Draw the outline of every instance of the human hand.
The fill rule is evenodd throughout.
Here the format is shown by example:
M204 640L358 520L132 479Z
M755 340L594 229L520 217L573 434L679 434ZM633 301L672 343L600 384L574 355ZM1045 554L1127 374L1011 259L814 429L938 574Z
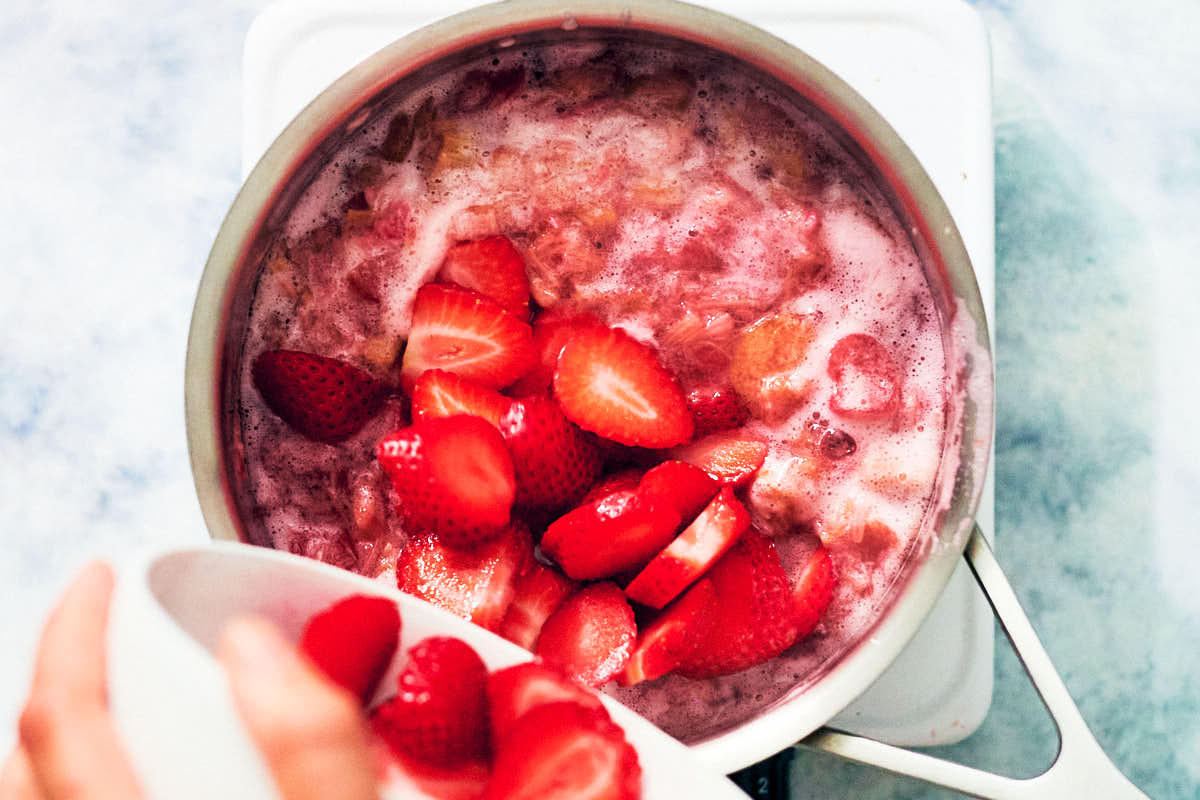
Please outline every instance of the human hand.
M82 569L47 620L37 656L31 693L19 724L19 743L0 771L0 800L140 800L145 797L113 727L107 700L105 632L113 584L111 569L98 561ZM262 620L237 620L223 633L219 656L227 671L234 700L278 787L283 800L326 799L371 800L377 799L371 745L355 699L328 681L292 648L274 628Z

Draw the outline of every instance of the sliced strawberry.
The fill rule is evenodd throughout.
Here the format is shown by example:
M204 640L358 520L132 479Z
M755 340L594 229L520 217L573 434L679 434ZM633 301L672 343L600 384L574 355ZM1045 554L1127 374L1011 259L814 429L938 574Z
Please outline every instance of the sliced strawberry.
M584 328L605 328L601 322L591 314L559 311L557 307L537 315L532 327L532 335L537 361L531 370L511 386L511 394L515 397L544 392L552 387L553 376L560 352L567 341Z
M459 415L422 421L386 435L378 445L377 456L400 498L400 512L411 528L434 531L452 545L465 546L495 536L508 524L516 486L511 456L498 430L480 417Z
M494 672L488 678L487 690L491 720L492 740L498 749L503 746L515 724L529 711L539 706L556 702L571 702L607 716L607 712L596 694L572 682L556 670L534 660Z
M413 420L419 421L462 414L478 416L497 426L511 401L496 391L468 381L453 373L436 369L423 372L413 386L411 400Z
M485 757L489 750L486 666L472 648L461 640L449 637L430 637L418 643L408 652L408 661L398 680L398 695L375 709L371 719L372 726L394 751L431 764L450 765Z
M625 739L623 731L606 717L571 702L545 704L531 710L515 725L504 744L498 749L491 778L482 800L634 800L641 796L641 771L636 752Z
M750 415L747 409L731 386L726 386L721 388L697 390L690 392L687 396L687 404L693 418L695 430L694 435L698 439L709 434L740 427L748 421Z
M591 485L601 467L600 456L591 434L586 434L564 416L558 404L547 394L512 401L499 424L499 429L505 440L512 456L516 480L516 504L526 508L560 509L578 501Z
M491 299L522 321L529 320L529 287L524 260L505 236L497 235L477 240L457 243L447 250L436 280L457 284Z
M637 633L633 611L621 590L614 583L602 582L587 586L565 600L545 622L534 650L547 664L559 670L576 683L592 687L603 685L621 671L629 660Z
M634 490L625 490L613 493L602 499L575 509L552 523L544 534L541 543L542 550L559 564L567 575L577 580L586 580L610 577L626 571L640 569L673 538L681 522L681 517L669 503Z
M814 629L832 600L836 577L831 556L828 550L822 547L813 553L800 575L793 591L798 639L804 637Z
M875 338L867 334L854 333L840 339L831 350L826 372L837 384L830 404L831 410L844 416L867 418L889 416L895 411L899 400L899 371L889 351Z
M515 577L528 567L532 554L532 539L527 529L520 523L515 523L494 539L465 549L451 548L433 533L412 534L397 559L396 571L399 590L426 600L489 630L496 630L505 615L515 593Z
M490 778L490 764L484 759L471 760L447 766L427 763L388 748L388 754L396 768L395 772L387 773L387 797L418 798L444 800L479 800Z
M749 437L740 431L731 431L711 435L671 451L674 458L699 467L721 483L739 487L748 483L765 461L769 446L765 442Z
M554 376L554 391L567 417L585 429L622 444L658 448L680 444L692 438L693 424L684 396L674 376L662 366L653 350L619 329L584 328L570 338L561 350Z
M634 601L656 608L662 608L708 570L724 553L728 551L749 527L751 518L744 506L736 499L730 486L725 486L692 523L645 567L626 588L626 595Z
M693 520L717 493L722 485L704 470L683 461L669 460L658 465L646 472L639 485L639 492L663 499L671 503L679 512L683 521Z
M389 391L388 386L361 369L340 360L293 350L274 350L261 352L252 365L252 376L255 387L269 408L298 432L311 439L329 443L339 442L354 434L380 409Z
M608 475L593 485L580 501L580 505L585 505L608 496L618 491L636 489L646 471L638 468L628 468Z
M773 658L785 650L796 640L798 631L791 588L773 541L751 528L706 574L716 592L717 604L711 629L690 655L684 658L676 671L690 678L706 678L738 672Z
M332 680L347 689L364 703L368 702L395 654L398 642L401 623L395 603L385 598L365 595L353 595L338 602L309 619L300 637L299 649Z
M716 594L709 579L701 579L674 603L669 606L641 631L631 659L617 679L620 685L629 686L648 680L653 680L672 671L695 650L699 643L707 637L716 611Z
M498 629L499 634L510 641L528 650L532 650L545 621L550 615L577 587L575 583L554 569L533 561L528 568L515 581L513 598Z
M498 304L476 292L456 286L429 284L418 290L413 304L411 329L402 360L401 379L406 387L411 386L422 373L429 369L443 369L488 388L498 389L508 385L527 372L536 360L530 327Z

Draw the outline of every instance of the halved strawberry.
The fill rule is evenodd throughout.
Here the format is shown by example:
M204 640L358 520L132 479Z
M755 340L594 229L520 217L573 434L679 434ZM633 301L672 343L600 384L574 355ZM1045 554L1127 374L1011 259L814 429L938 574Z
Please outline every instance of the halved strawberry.
M564 416L558 404L549 395L539 395L511 401L498 426L512 456L516 482L515 504L527 508L560 509L578 501L594 480L601 467L600 456L591 434L586 434Z
M634 490L624 490L610 494L602 499L575 509L552 523L544 533L541 543L542 551L554 559L567 575L577 580L588 580L613 576L626 571L640 569L673 538L681 522L679 514L669 503Z
M717 493L722 485L702 469L686 462L677 460L669 460L658 465L646 472L639 484L639 492L668 501L679 511L682 520L687 521L693 520Z
M581 506L601 499L618 491L636 489L646 471L639 468L628 468L611 474L596 482L583 497L580 502Z
M492 776L482 800L635 800L641 796L641 771L636 752L626 740L623 731L605 716L571 702L542 704L524 715L498 750L493 766Z
M669 606L641 631L631 659L617 679L620 685L629 686L648 680L653 680L674 670L708 635L716 609L716 595L710 580L702 578L680 598Z
M412 534L397 559L396 570L398 589L428 601L489 630L496 630L504 617L515 594L515 577L528 567L532 554L532 539L527 529L521 523L514 523L499 536L490 541L463 549L449 547L437 536L428 532Z
M626 587L626 595L634 601L656 608L662 608L708 570L742 535L750 526L750 516L744 506L736 499L730 486L725 486L692 523L652 560Z
M573 335L562 348L554 376L554 391L567 417L584 429L622 444L658 448L680 444L692 438L693 424L683 393L673 375L662 366L653 350L619 329L584 328Z
M430 637L420 642L409 651L407 664L398 679L398 695L375 709L371 717L372 728L393 750L424 762L441 765L450 765L485 757L489 750L487 694L487 669L475 651L463 641L450 637Z
M529 287L524 260L507 238L500 234L477 240L460 242L449 248L437 276L438 281L454 283L477 292L491 299L522 321L529 320Z
M731 386L691 391L686 398L689 410L692 415L695 429L694 436L698 439L709 434L740 427L748 421L750 415L747 409Z
M309 618L300 638L299 649L332 680L345 688L365 703L369 701L396 652L401 624L395 603L385 598L365 595L351 595Z
M422 373L429 369L443 369L488 388L499 389L513 382L532 367L536 358L529 326L495 302L476 292L456 286L429 284L418 290L413 304L411 329L403 357L400 380L409 388Z
M607 716L607 712L596 694L570 681L560 672L537 661L531 661L493 672L488 679L487 690L491 720L492 740L498 749L502 747L513 727L527 712L539 706L556 702L571 702Z
M532 650L545 621L550 615L578 586L556 570L534 561L515 581L513 598L498 629L499 634L510 641L528 650Z
M511 386L511 395L516 397L543 392L551 388L555 369L561 349L573 335L584 328L606 328L593 314L560 311L557 307L538 314L532 325L532 338L537 360L533 368Z
M545 622L534 650L546 663L581 685L593 687L604 685L624 668L630 657L637 633L634 613L621 590L612 582L602 582L586 586L564 601Z
M691 678L706 678L738 672L773 658L785 650L796 640L798 631L792 591L773 542L752 527L705 575L712 582L717 598L712 627L693 652L683 659L676 672Z
M836 383L835 392L830 402L831 410L844 416L869 418L887 416L895 411L899 398L899 371L889 351L875 338L867 334L855 333L841 338L831 350L826 372Z
M412 528L431 530L453 545L466 546L498 534L509 522L516 486L511 457L502 437L495 427L479 417L459 415L422 421L384 436L377 447L377 457L400 498L399 511Z
M387 752L396 769L385 773L388 797L417 798L424 800L479 800L490 778L490 766L486 759L477 759L446 766L419 761L389 747Z
M475 384L455 374L434 368L423 373L418 377L412 390L411 401L413 419L417 421L463 414L478 416L497 426L501 417L508 408L510 400L494 390Z
M739 431L729 431L708 436L671 451L674 458L699 467L721 483L739 487L748 483L765 461L769 446L765 442L750 437Z
M340 360L294 350L272 350L259 353L252 366L253 383L269 408L298 432L311 439L329 443L339 442L354 434L379 410L390 389L367 372Z
M832 600L836 577L830 552L821 546L813 553L800 575L793 590L793 597L796 617L797 639L804 637L814 629Z

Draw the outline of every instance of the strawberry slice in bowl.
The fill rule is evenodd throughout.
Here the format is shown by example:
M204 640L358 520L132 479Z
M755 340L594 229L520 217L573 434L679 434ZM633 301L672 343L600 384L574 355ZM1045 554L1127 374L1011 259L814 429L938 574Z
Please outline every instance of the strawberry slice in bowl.
M642 770L637 753L627 741L621 728L603 715L572 702L542 704L528 712L515 724L497 753L492 776L482 800L634 800L641 797Z
M390 390L388 386L367 372L340 360L294 350L270 350L259 354L252 366L252 380L261 397L270 409L293 428L308 438L332 444L350 437L380 410Z
M661 608L670 602L708 570L742 535L750 527L750 516L745 508L736 498L731 487L725 486L692 523L647 565L626 587L626 594L632 600L654 608Z
M449 766L486 758L490 749L488 730L487 669L477 653L465 642L454 637L434 636L419 643L407 653L407 663L398 678L398 694L374 709L370 718L373 729L394 750L422 762L442 766Z
M353 594L310 618L301 634L299 649L332 680L347 689L364 704L369 701L395 654L399 639L401 622L395 603L383 597Z
M531 369L536 359L530 326L494 301L477 292L454 285L428 284L419 289L413 303L411 328L402 360L401 381L406 388L411 387L422 373L429 369L442 369L490 389L500 389L512 383Z
M493 672L488 678L487 689L493 743L499 748L505 742L514 726L527 712L541 705L558 702L571 702L608 717L598 695L569 680L559 671L537 661L531 661Z

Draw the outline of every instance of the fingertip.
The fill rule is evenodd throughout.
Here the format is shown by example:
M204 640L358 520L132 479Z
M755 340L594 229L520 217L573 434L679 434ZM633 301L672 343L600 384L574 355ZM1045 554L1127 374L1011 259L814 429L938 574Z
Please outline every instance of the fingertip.
M294 648L273 624L261 617L245 616L234 618L223 630L218 648L219 658L234 672L277 673L296 659Z

